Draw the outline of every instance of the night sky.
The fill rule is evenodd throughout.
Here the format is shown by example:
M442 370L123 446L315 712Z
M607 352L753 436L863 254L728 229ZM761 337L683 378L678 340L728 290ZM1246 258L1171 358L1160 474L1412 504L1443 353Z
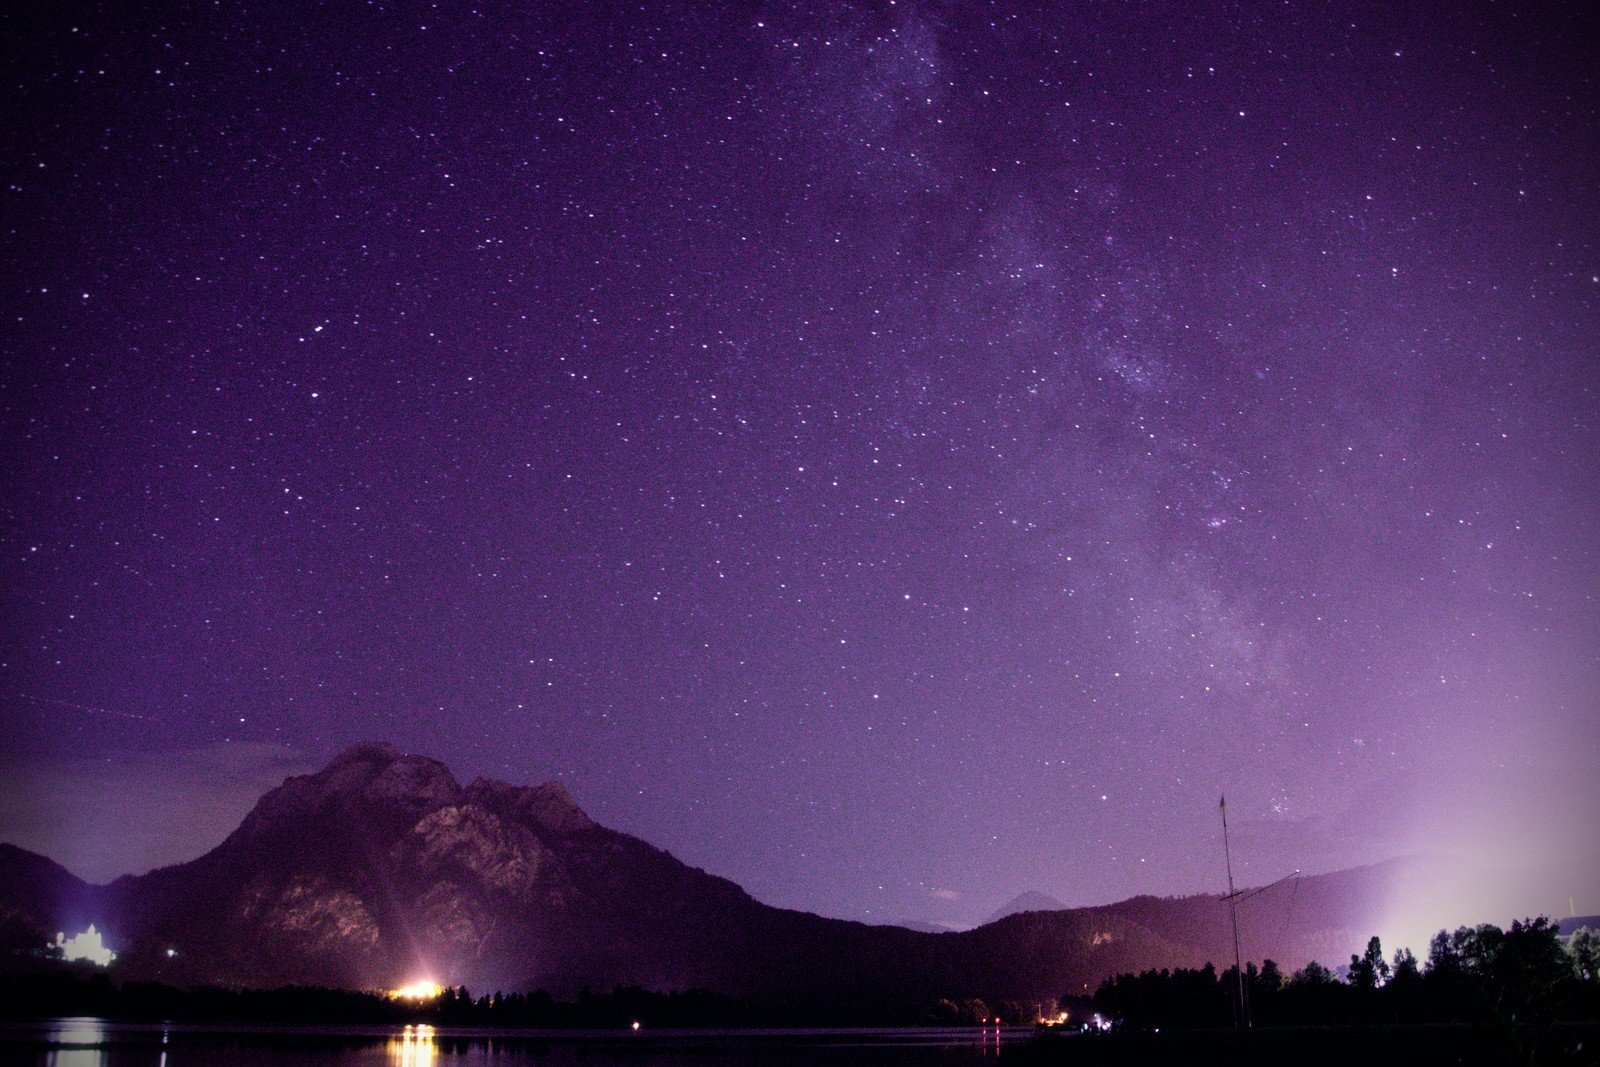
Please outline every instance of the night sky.
M100 879L213 846L265 786L368 737L520 784L560 777L591 814L782 904L853 918L972 922L1027 888L1083 903L1222 885L1217 796L1226 790L1245 881L1429 849L1505 857L1508 826L1531 856L1600 818L1600 100L1593 5L1216 5L900 3L710 4L34 4L0 17L5 72L1 566L5 600L0 702L8 780L0 833Z

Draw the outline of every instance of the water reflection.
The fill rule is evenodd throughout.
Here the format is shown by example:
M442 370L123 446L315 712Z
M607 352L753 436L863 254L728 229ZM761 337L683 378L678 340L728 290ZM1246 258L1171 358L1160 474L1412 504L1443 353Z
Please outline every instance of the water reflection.
M434 1067L438 1059L438 1049L435 1029L425 1024L416 1026L406 1025L400 1035L390 1038L387 1047L389 1063L395 1067Z
M96 1018L76 1017L60 1019L50 1026L48 1037L53 1047L46 1061L47 1067L105 1067L106 1055L103 1046L106 1039L105 1021Z
M996 1027L835 1030L686 1030L621 1028L604 1031L515 1031L439 1029L428 1025L377 1028L335 1027L326 1029L193 1027L107 1021L93 1018L64 1018L30 1023L0 1023L0 1065L19 1061L33 1067L169 1067L199 1067L225 1063L239 1067L286 1067L291 1064L324 1067L558 1067L689 1067L696 1064L744 1067L972 1067L1011 1061L1011 1046L1032 1036L1030 1031Z

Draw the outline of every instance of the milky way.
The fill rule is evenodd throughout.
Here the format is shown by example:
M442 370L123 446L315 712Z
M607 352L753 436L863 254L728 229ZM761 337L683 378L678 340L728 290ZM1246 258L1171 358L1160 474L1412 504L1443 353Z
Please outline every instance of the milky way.
M166 766L233 747L308 767L355 739L380 738L447 761L460 778L563 779L592 815L740 882L765 901L857 918L971 922L1024 888L1080 903L1221 884L1217 796L1227 791L1243 878L1263 880L1426 848L1478 851L1507 824L1562 828L1594 816L1600 769L1599 263L1596 14L1488 5L1224 5L898 4L724 5L51 5L6 16L4 495L0 574L8 591L0 706L20 768Z

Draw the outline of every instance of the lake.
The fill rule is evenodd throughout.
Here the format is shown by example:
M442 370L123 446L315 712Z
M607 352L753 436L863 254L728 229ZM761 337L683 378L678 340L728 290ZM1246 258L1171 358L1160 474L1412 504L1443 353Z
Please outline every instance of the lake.
M326 1027L299 1029L117 1023L90 1018L0 1023L0 1063L61 1067L181 1067L216 1064L261 1065L307 1064L316 1067L570 1067L657 1067L713 1064L722 1067L785 1067L816 1064L826 1067L897 1067L914 1064L963 1066L997 1058L1002 1050L1032 1039L1032 1028L918 1028L841 1030L615 1031L516 1031L426 1027Z

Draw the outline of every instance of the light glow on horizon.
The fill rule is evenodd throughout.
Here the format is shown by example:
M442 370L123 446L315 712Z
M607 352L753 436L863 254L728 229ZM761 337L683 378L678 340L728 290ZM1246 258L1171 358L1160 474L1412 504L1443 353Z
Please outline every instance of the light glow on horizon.
M427 1001L436 999L441 995L443 988L440 984L430 979L421 979L389 991L389 996L394 999L417 1001Z

